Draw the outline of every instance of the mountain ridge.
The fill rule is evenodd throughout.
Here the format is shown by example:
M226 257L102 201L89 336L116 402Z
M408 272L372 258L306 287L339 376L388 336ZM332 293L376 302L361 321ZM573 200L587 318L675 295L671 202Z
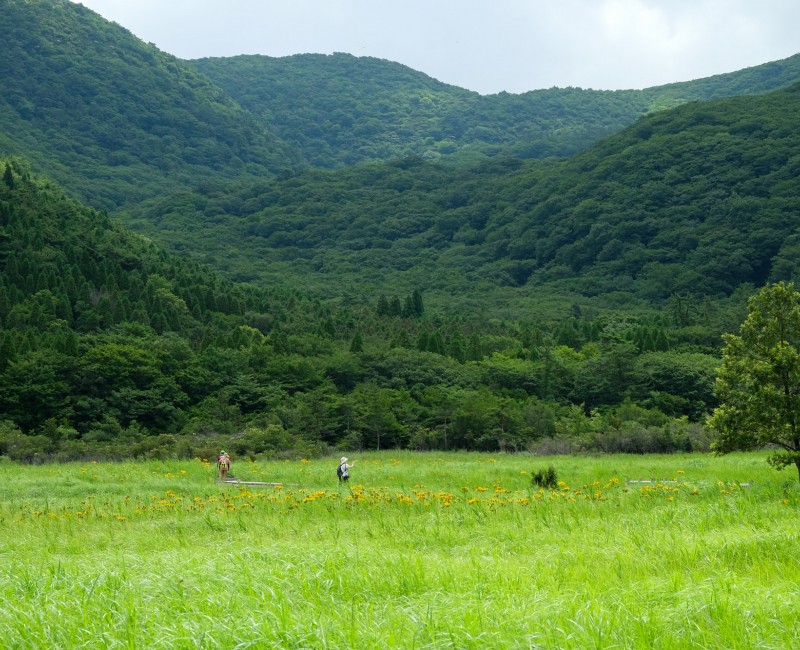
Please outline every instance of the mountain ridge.
M109 209L149 196L176 182L191 183L200 176L213 174L221 178L281 173L298 165L297 156L214 84L175 58L136 38L122 26L106 21L89 9L67 0L3 0L0 22L8 64L0 67L0 154L24 156L56 180L97 207Z
M456 154L469 158L502 154L526 158L565 157L634 122L642 115L692 101L768 92L800 80L800 55L704 79L663 85L641 90L605 91L567 87L536 90L517 94L483 95L440 82L401 64L375 58L339 53L331 55L294 55L287 57L248 55L187 61L222 87L243 106L266 121L283 138L298 148L312 165L336 168L363 161L415 155L431 158Z
M450 135L490 142L510 124L526 121L525 98L502 98L440 123L439 155L395 155L403 148L339 169L318 168L208 77L68 2L0 0L0 19L14 63L0 70L0 149L10 153L0 168L0 454L30 462L129 457L197 457L222 444L240 454L306 458L341 448L379 448L631 452L709 449L702 422L714 404L713 381L722 334L742 323L748 295L762 282L797 277L800 246L799 85L754 96L688 102L662 93L657 110L598 140L598 129L612 123L571 121L569 112L605 96L568 89L550 98L535 127L566 130L565 138L500 141L483 148ZM736 83L765 88L786 72L770 68L717 81L716 93ZM390 101L368 126L376 133L414 136L392 129ZM41 179L40 169L53 169L56 183ZM388 97L400 87L387 78Z
M258 64L237 83L255 93L251 104L242 93L231 93L232 73L227 85L209 78L210 59L203 74L196 73L203 63L183 61L137 39L128 30L69 0L3 0L0 23L9 64L0 70L0 154L25 156L37 168L97 208L113 210L160 194L179 183L187 188L204 182L292 174L311 164L331 167L416 155L470 166L493 156L539 158L568 156L615 131L650 109L673 105L685 99L674 95L674 85L659 87L657 99L644 101L644 95L568 88L514 95L485 96L439 82L400 64L345 55L298 55L275 62L294 65L291 78L277 70L273 75L282 89L283 111L269 110L258 102L269 89L250 82L268 58L235 57L224 61L224 72L241 61ZM800 56L712 78L716 92L766 90L800 74ZM309 92L310 79L328 86L326 93ZM690 86L701 90L706 82L694 81ZM330 65L340 66L341 74L333 74Z
M187 254L216 265L238 281L284 281L337 295L365 287L370 300L385 287L408 293L420 283L445 295L460 296L479 287L484 294L552 285L581 295L604 295L609 282L595 278L588 292L574 285L578 274L612 266L581 263L592 246L585 236L593 224L584 223L562 236L564 225L594 214L591 204L566 202L575 187L588 188L582 162L604 156L594 167L626 166L613 147L632 148L624 138L662 124L669 131L672 112L686 106L686 96L710 96L783 84L795 74L800 56L703 81L672 84L649 91L596 93L572 89L537 94L548 110L524 103L535 95L488 97L446 85L399 64L344 55L288 57L298 72L290 76L276 68L275 79L285 88L284 101L310 98L340 123L339 134L356 139L356 118L343 109L342 98L349 98L352 109L364 112L365 135L375 134L371 156L335 175L304 166L301 155L270 131L276 121L252 113L268 86L251 85L254 103L249 112L205 74L141 41L82 6L67 2L4 0L3 22L15 64L1 70L0 144L53 171L54 179L96 207L118 210L115 217ZM311 134L301 149L305 151L329 131L327 122L287 109L283 113L303 122ZM644 102L682 105L652 115L668 115L663 123L641 116ZM639 119L623 138L598 135L635 116ZM261 75L265 57L242 57L221 64L253 63L250 74ZM441 148L396 158L408 141ZM357 150L356 144L335 143L326 150L334 158ZM641 267L634 264L636 278L625 279L631 296L639 295ZM644 293L659 301L669 295L669 284L659 291L650 286ZM539 135L522 141L514 125L538 130ZM553 169L566 170L572 187L555 182ZM569 150L590 152L556 169ZM604 205L594 218L614 220L613 206ZM424 105L430 120L413 120L415 107ZM738 133L758 137L759 129L737 125ZM740 281L761 281L770 274L743 274ZM614 256L612 242L601 239L605 257ZM736 289L721 280L717 289L728 295ZM657 132L655 139L667 148L673 140ZM429 95L408 91L422 83ZM380 148L394 137L400 148ZM321 85L329 89L316 95L308 90ZM612 97L625 101L608 111ZM635 111L618 112L635 100ZM706 109L687 108L681 117ZM629 242L618 237L620 254ZM732 152L732 157L747 160L744 152ZM551 213L561 214L556 223L548 222ZM367 268L370 276L356 279Z
M238 278L264 282L283 279L350 293L358 286L374 296L385 285L409 290L415 286L443 296L470 291L499 292L516 287L530 297L549 285L573 296L627 295L632 304L639 300L662 302L672 294L688 291L711 295L731 295L741 283L759 284L769 279L788 279L796 270L790 250L780 243L793 235L800 207L791 195L796 172L793 154L800 144L793 128L794 112L800 109L799 85L758 96L690 103L647 117L568 160L548 163L495 158L481 166L459 169L420 158L327 171L313 170L283 181L269 181L216 195L195 193L165 197L133 216L132 225L155 234L148 224L171 223L160 235L167 242L185 247L190 222L202 226L192 249Z

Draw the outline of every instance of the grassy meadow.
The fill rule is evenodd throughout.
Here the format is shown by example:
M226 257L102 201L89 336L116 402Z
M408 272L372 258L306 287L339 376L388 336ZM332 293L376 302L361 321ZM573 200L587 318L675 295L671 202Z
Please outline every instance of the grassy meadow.
M7 648L172 648L417 648L646 648L650 649L717 648L800 648L800 566L800 490L795 472L770 469L763 454L536 458L526 455L388 452L359 455L349 486L339 487L335 474L338 458L276 462L233 461L233 477L282 485L217 485L214 466L205 460L27 466L0 461L0 646ZM552 464L561 483L553 490L531 486L531 475Z

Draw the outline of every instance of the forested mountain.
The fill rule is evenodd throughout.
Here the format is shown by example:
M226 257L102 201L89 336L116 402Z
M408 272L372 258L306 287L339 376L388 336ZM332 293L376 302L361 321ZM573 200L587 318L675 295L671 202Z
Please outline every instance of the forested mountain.
M689 102L693 98L767 91L797 77L798 58L706 80L625 94L570 89L485 97L447 86L395 64L343 55L181 62L67 0L0 0L5 59L0 69L0 339L0 455L27 460L208 454L222 442L238 454L313 454L339 447L642 451L706 448L702 420L714 403L712 388L721 334L741 322L747 296L759 283L797 277L800 85L751 97Z
M14 160L0 162L0 253L4 270L0 278L0 455L26 460L210 455L222 443L236 454L309 455L340 446L355 448L523 449L528 448L663 451L706 447L706 440L697 421L713 403L711 384L716 361L686 328L694 316L681 305L657 319L621 315L504 324L494 319L450 318L428 314L421 293L381 297L372 307L328 307L297 292L231 284L207 268L169 254L113 223L107 217L66 197L60 188L35 176ZM701 320L711 331L716 327L705 313Z
M0 155L24 155L32 164L96 207L111 209L173 188L179 183L193 183L212 176L219 179L271 175L297 166L298 156L210 81L183 62L134 37L130 32L76 3L65 0L0 0L0 32L3 36L3 63L0 67Z
M499 153L525 158L567 156L629 125L645 114L691 101L768 92L800 81L800 54L784 60L710 78L638 90L611 91L558 88L536 90L517 95L505 93L486 96L444 84L395 62L340 53L332 55L308 54L277 58L253 55L189 61L283 138L297 147L313 166L340 167L366 160L386 160L415 154L429 159L456 153L458 159L470 160Z
M768 280L790 279L797 274L796 250L800 217L800 132L796 127L800 103L800 85L764 95L691 103L651 115L566 161L548 164L497 158L483 165L462 170L417 158L334 171L309 171L290 179L266 181L231 191L187 192L160 200L136 216L135 225L170 244L221 268L240 280L289 282L331 295L368 295L421 288L438 304L461 305L464 298L495 305L501 295L519 305L524 297L539 301L543 292L556 293L566 300L595 297L594 303L660 304L676 292L718 297L731 295L743 282L758 286ZM186 234L192 224L202 226L193 235ZM501 291L512 286L519 289L511 295Z
M640 91L599 91L568 88L486 96L443 84L397 63L348 55L301 55L277 59L253 56L182 61L140 41L122 27L69 0L0 0L0 21L6 65L0 66L0 155L19 155L95 207L111 210L182 187L250 177L269 177L297 171L304 166L339 167L366 160L389 160L412 155L472 164L492 155L539 158L568 155L629 124L645 113L694 99L763 92L800 80L800 56L716 77Z

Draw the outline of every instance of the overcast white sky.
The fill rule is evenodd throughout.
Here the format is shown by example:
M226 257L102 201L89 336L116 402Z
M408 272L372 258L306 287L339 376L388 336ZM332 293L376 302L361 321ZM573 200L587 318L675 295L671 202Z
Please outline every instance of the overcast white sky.
M800 0L80 0L83 4L171 54L184 59L245 54L284 56L293 54L345 52L358 56L371 56L398 62L442 81L485 94L505 91L516 93L555 86L606 89L640 88L705 77L785 58L800 52Z

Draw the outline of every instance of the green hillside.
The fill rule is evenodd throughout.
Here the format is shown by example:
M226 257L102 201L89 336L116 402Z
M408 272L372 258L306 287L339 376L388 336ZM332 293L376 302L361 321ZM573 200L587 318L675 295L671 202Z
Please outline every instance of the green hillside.
M527 159L569 155L635 122L642 115L690 101L769 92L800 80L800 56L714 77L640 90L610 91L558 88L532 91L517 95L505 93L485 96L439 82L419 72L390 61L339 53L332 55L307 54L287 57L241 56L189 61L283 138L298 148L313 166L340 167L367 160L385 160L412 155L434 158L456 153L458 158L473 159L502 152Z
M416 158L333 171L309 171L287 180L266 181L232 191L185 192L144 207L130 222L172 246L224 270L233 278L259 282L285 282L326 295L360 295L374 298L382 292L421 289L439 304L462 305L469 301L498 306L503 301L521 306L555 293L564 301L660 305L673 294L686 293L715 297L731 296L741 284L759 285L768 280L789 279L797 272L794 252L800 216L797 115L800 110L800 85L765 95L692 103L653 115L564 162L547 163L500 158L466 170Z
M211 82L184 63L135 38L127 30L68 0L0 0L0 31L3 35L3 64L0 68L0 155L22 155L68 189L97 207L111 209L172 188L180 184L191 184L210 177L221 178L271 175L296 166L297 156Z
M486 235L496 249L498 261L506 259L521 282L519 263L530 271L527 284L554 283L589 295L622 291L658 301L678 291L710 296L728 295L743 283L761 284L794 277L798 274L795 249L800 223L800 134L795 127L800 104L800 83L788 89L756 97L740 97L687 105L643 119L639 123L566 162L555 174L531 176L526 202L530 209L518 210L515 216Z
M468 166L492 156L527 158L564 157L634 122L644 113L696 99L764 92L800 80L800 56L717 77L638 91L599 91L568 88L486 96L443 84L397 63L347 54L282 57L245 56L184 62L140 41L127 30L68 0L1 0L0 22L8 64L0 67L0 155L20 155L70 191L99 208L112 210L184 187L294 173L305 164L332 168L417 155L427 160L450 160Z
M60 0L0 0L6 60L0 71L0 357L0 456L26 460L207 455L222 443L239 455L308 455L340 448L382 448L637 452L708 449L702 421L714 404L712 387L722 334L741 323L747 296L761 283L797 277L800 84L763 94L707 101L716 94L763 92L794 78L797 58L727 76L630 94L572 90L485 97L446 86L396 64L344 55L291 58L291 75L280 60L272 83L281 104L263 106L271 86L247 81L263 74L264 57L188 63L169 57L81 6ZM232 99L202 72L219 76L229 64Z
M0 425L0 455L27 460L210 455L222 443L237 454L310 455L336 448L496 449L589 449L645 452L707 447L699 421L713 404L712 385L720 321L706 314L687 332L682 307L654 318L615 314L511 322L465 314L455 317L427 308L422 293L381 296L373 305L328 307L297 291L232 284L205 267L170 254L72 199L56 185L32 175L18 160L0 162Z

